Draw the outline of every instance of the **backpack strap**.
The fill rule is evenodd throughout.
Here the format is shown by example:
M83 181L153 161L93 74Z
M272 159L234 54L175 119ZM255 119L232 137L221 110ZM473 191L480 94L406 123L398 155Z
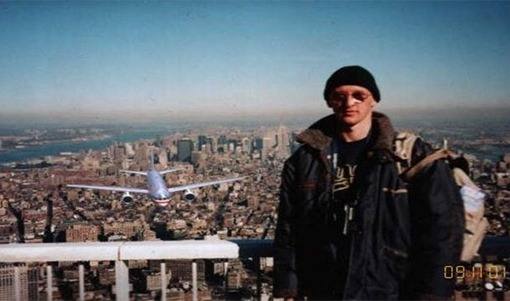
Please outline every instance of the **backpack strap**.
M399 132L396 137L394 141L394 155L398 158L397 165L398 173L401 174L406 170L411 167L412 163L412 151L415 143L418 138L418 136L410 132L405 131L403 132Z
M429 165L433 163L434 161L442 159L450 158L454 156L453 152L447 149L440 149L435 151L428 155L413 166L402 172L401 176L404 180L408 181L415 177L417 174Z
M405 132L399 132L396 137L394 143L394 154L400 160L396 162L399 175L406 181L410 181L425 168L437 160L455 157L455 153L449 150L445 147L429 154L418 162L413 165L412 158L412 152L416 142L419 137L413 133L404 131Z

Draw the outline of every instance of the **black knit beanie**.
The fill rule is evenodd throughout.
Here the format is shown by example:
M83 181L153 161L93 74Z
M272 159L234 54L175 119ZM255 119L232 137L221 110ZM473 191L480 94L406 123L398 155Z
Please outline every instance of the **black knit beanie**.
M332 91L338 87L344 85L355 85L363 87L369 90L376 101L379 102L380 100L380 94L374 78L370 72L364 68L360 66L346 66L339 69L333 73L327 81L324 91L324 99L327 101Z

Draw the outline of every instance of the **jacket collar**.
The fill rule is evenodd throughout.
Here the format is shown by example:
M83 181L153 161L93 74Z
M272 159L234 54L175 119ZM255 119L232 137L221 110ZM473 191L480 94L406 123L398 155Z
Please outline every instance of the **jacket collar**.
M338 123L334 114L331 114L319 120L297 136L297 141L320 151L324 151L328 149L334 137ZM373 112L372 117L372 140L369 146L369 156L371 156L375 153L384 153L391 154L395 136L395 132L389 118L384 114L377 112Z

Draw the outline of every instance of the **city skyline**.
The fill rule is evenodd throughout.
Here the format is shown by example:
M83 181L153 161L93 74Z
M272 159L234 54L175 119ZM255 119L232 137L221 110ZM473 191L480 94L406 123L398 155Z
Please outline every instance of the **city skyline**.
M66 258L66 264L52 265L44 261L60 261L61 250L72 248L79 255L86 245L87 252L95 254L90 247L103 250L100 260L106 260L103 254L114 254L113 259L118 259L128 247L142 244L150 257L136 257L143 260L125 261L125 271L134 277L123 277L125 286L126 300L131 296L157 299L159 292L168 287L171 300L187 300L183 295L191 294L189 285L193 269L191 261L168 261L176 255L165 246L186 244L185 252L193 254L199 244L247 241L251 251L256 243L259 254L271 254L259 251L265 246L272 250L271 244L274 237L280 175L284 160L297 145L290 129L282 127L244 130L229 128L206 131L194 129L189 133L173 133L155 140L142 139L128 143L114 143L103 149L90 150L86 152L60 154L50 158L51 165L41 168L9 168L0 173L0 218L0 241L4 243L25 242L3 246L6 261L18 256L15 248L30 249L31 254L44 254L37 249L47 247L49 242L62 242L54 252L46 251L38 264L16 266L22 279L19 287L30 288L30 278L25 282L27 272L33 271L33 290L41 300L50 291L55 299L78 299L78 294L88 294L91 299L113 300L120 282L115 276L120 266L112 261L94 262L96 258L86 257L84 265L81 258ZM158 210L142 196L126 204L123 196L104 191L96 193L89 190L66 189L63 185L77 181L140 187L146 180L142 177L134 176L118 177L119 171L126 169L139 170L148 164L148 147L155 148L157 170L181 166L181 172L167 174L166 183L188 183L228 174L249 174L245 181L226 187L208 187L197 191L197 199L190 203L180 193L173 197L165 210ZM489 196L486 206L486 215L489 220L488 239L483 245L496 244L481 262L499 266L498 279L496 292L509 291L504 271L508 269L508 258L499 242L508 240L510 206L508 200L510 152L493 163L471 157L473 177ZM241 261L228 261L228 272L224 282L216 276L226 276L227 266L217 261L202 264L209 265L209 269L198 268L198 281L208 284L202 291L205 297L198 300L238 299L240 289L244 296L263 296L269 298L272 286L271 277L272 259L255 268L253 260L243 261L243 256L254 256L243 252L240 242L239 256ZM0 294L11 300L15 294L15 265L1 265L3 277L0 281ZM478 292L478 297L485 293L486 277L463 282L457 286L457 294ZM482 146L492 142L479 133L476 139L459 137L452 141ZM191 142L198 147L182 151L192 154L181 156L179 145L181 141ZM171 271L165 281L158 272L167 268ZM46 279L52 279L55 289L47 289ZM259 282L266 290L256 289ZM156 248L163 248L165 252L155 252ZM62 287L58 283L66 283L71 285ZM169 258L158 254L171 254Z
M230 114L238 118L264 116L297 116L304 113L319 115L329 112L321 97L324 81L337 68L343 65L359 64L374 72L382 93L381 110L406 111L430 108L449 109L457 106L497 111L510 108L509 92L510 60L506 55L510 49L510 38L506 33L510 23L510 2L386 2L382 3L326 2L223 2L130 2L126 3L112 2L4 2L0 4L0 40L3 46L0 50L0 117L5 120L87 120L91 122L113 122L128 118L143 121L167 118L176 120L185 118L220 119Z

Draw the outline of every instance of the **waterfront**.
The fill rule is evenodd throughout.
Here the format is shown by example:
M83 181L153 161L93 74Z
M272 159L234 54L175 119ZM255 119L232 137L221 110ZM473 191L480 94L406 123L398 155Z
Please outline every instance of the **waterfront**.
M445 117L439 118L405 118L395 115L395 126L397 131L404 130L409 130L421 136L427 141L438 146L444 138L448 139L450 145L454 150L475 156L481 160L489 160L496 163L504 153L510 153L510 121L500 118L458 118L450 119ZM203 123L192 123L174 124L170 126L149 126L136 128L126 126L122 131L117 130L106 139L93 139L85 141L71 141L52 143L13 149L3 149L0 153L0 164L6 164L12 162L22 162L37 159L41 159L45 156L57 155L63 152L75 152L104 149L115 142L131 142L142 139L154 139L168 135L175 132L201 128L205 129L212 126L237 127L248 129L263 126L273 126L275 121L262 125L263 122L249 121L238 122L226 120L224 125ZM298 120L289 121L291 127L298 132L310 124L312 120ZM17 133L13 129L12 134Z
M89 150L89 149L96 150L104 149L115 142L130 142L142 139L154 139L168 134L172 132L164 129L146 129L144 130L134 130L118 134L104 139L75 142L63 142L47 144L7 150L0 152L0 164L12 162L20 162L28 160L41 158L45 156L57 155L62 152L77 152Z

